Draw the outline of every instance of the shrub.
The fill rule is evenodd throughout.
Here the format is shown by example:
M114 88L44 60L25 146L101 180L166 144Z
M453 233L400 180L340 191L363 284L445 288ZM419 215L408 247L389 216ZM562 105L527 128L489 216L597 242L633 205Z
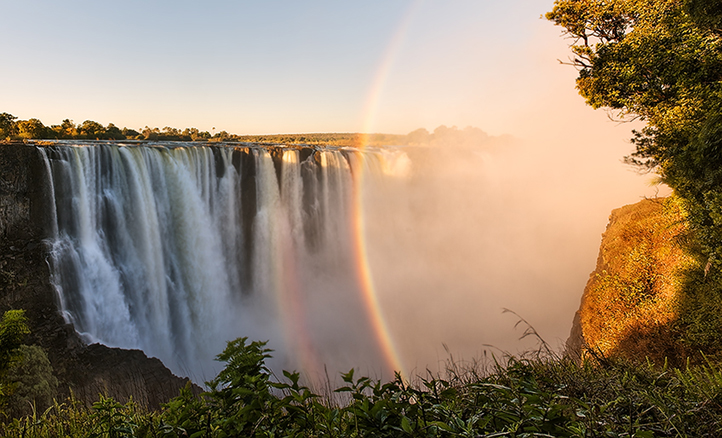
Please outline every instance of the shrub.
M53 369L43 349L35 345L31 346L23 345L19 349L19 353L23 358L14 363L8 371L6 378L11 383L13 391L8 398L8 412L11 416L18 417L31 414L35 409L44 410L51 406L57 394L58 381L53 374Z

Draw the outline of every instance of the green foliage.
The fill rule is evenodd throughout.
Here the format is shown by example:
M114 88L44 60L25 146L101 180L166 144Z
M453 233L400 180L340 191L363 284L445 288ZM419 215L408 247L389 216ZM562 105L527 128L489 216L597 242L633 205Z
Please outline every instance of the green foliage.
M7 376L8 372L15 363L22 358L20 349L24 336L29 333L29 329L27 325L27 321L23 310L11 310L5 312L0 323L0 409L5 405L7 397L12 393L13 386L11 381L8 380Z
M15 120L18 118L8 113L0 113L0 140L12 137L16 132Z
M162 422L163 428L167 435L172 436L212 436L212 422L216 416L212 411L209 405L206 397L200 397L193 394L190 381L185 388L180 390L180 395L167 403L164 407L162 415Z
M348 397L345 406L333 406L322 401L321 397L299 383L299 374L284 371L285 382L273 382L264 362L269 352L264 343L254 342L248 344L245 337L232 342L218 358L228 365L210 384L211 390L199 397L193 396L188 387L166 406L162 416L162 423L179 436L304 436L354 436L401 437L478 436L483 433L503 433L513 436L548 434L555 436L572 436L567 424L574 419L573 410L565 404L566 397L540 388L532 368L523 361L515 362L500 375L459 385L443 379L421 379L421 385L417 387L405 382L398 373L393 381L385 383L364 377L356 378L353 369L342 376L345 385L335 391Z
M101 139L105 137L106 129L99 123L91 120L87 120L78 125L78 134L79 138L86 139Z
M675 323L675 332L681 333L681 339L691 352L700 352L722 358L722 340L720 336L722 329L722 292L720 288L722 281L719 271L714 271L705 276L704 272L700 269L690 269L685 274L686 283L682 290L680 298L679 318Z
M206 131L201 132L196 128L185 128L181 134L182 138L189 138L193 141L202 141L210 139L211 135Z
M30 118L32 119L17 121L15 125L18 137L22 139L28 139L45 138L47 137L48 129L44 126L40 120L34 118Z
M495 365L491 373L482 376L476 369L467 369L464 375L456 364L449 380L437 377L419 378L414 386L397 374L394 380L386 383L355 375L353 370L342 375L344 384L335 391L347 398L340 406L323 399L299 383L299 374L285 371L283 382L275 381L265 364L269 351L262 342L249 342L244 338L231 342L219 357L227 366L212 383L209 392L194 396L190 384L160 412L146 412L131 401L125 405L103 396L89 409L71 399L65 404L54 403L50 408L0 425L0 435L10 438L59 437L250 437L620 437L718 436L722 426L722 411L719 407L719 398L722 393L722 367L709 361L701 366L676 368L660 367L647 363L634 365L601 357L581 362L546 356L529 359L508 358L507 366Z
M29 329L27 325L27 321L24 310L9 310L4 313L2 320L0 320L0 376L4 376L13 363L19 359L19 349L22 343L24 336L29 333Z
M93 404L93 412L90 416L95 426L89 435L91 437L102 437L117 438L134 437L139 425L135 423L136 407L132 401L125 405L119 403L110 398L105 397L101 395L99 401Z
M218 418L215 424L226 436L251 436L259 429L263 430L275 427L268 420L278 413L278 399L271 394L270 372L265 365L265 359L269 357L270 350L265 348L265 342L253 342L246 344L247 338L240 338L234 341L229 342L225 351L217 356L217 360L225 362L226 366L213 381L209 382L212 407L218 414Z
M55 125L51 127L56 137L60 139L66 139L77 138L79 134L76 126L72 121L68 119L64 119L60 125Z
M30 414L35 409L43 410L51 406L57 394L58 381L53 375L53 369L44 351L38 346L21 345L18 352L21 358L10 367L5 379L12 384L13 390L8 399L9 415L16 417Z
M720 79L720 40L714 34L699 27L684 10L682 2L674 0L557 0L553 9L545 17L564 28L567 35L574 39L571 49L575 57L572 62L580 69L577 84L580 92L594 108L607 107L638 115L651 122L653 126L666 129L665 121L682 118L685 114L700 117L704 108L694 108L695 103L703 103L702 99L719 93L719 86L714 83Z
M719 171L719 123L722 106L722 40L718 29L700 25L699 17L713 17L704 13L712 6L695 1L655 0L557 0L553 9L545 17L564 28L565 33L574 40L571 47L574 57L571 63L579 69L577 84L579 92L593 108L605 107L646 120L648 126L641 132L637 132L633 140L637 149L629 161L657 170L665 180L683 196L696 199L705 189L705 179L715 179Z
M99 400L90 408L71 397L66 403L59 403L55 401L46 411L35 411L30 415L21 418L17 418L0 425L0 436L11 438L36 438L76 437L99 438L145 438L171 436L177 436L168 432L169 427L163 423L157 413L147 411L139 408L132 400L125 404L121 404L110 398L100 396Z
M105 129L104 138L111 140L120 140L127 139L123 132L116 126L111 122Z
M686 0L684 5L686 10L697 24L702 27L718 33L722 32L722 1L718 0Z

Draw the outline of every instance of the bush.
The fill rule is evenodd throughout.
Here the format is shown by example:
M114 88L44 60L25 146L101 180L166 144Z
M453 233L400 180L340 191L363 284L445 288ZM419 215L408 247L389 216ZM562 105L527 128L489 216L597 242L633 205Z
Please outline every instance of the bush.
M53 369L43 349L35 345L30 346L22 345L19 349L19 354L23 357L13 364L9 370L6 377L12 386L12 392L8 398L8 412L13 418L31 414L35 410L44 410L51 406L57 394L58 381L53 374Z

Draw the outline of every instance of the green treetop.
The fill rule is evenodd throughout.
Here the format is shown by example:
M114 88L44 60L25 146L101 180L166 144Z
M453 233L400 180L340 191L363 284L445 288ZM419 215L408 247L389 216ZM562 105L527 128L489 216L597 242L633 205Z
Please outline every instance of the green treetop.
M722 254L722 228L722 27L722 0L556 0L552 11L546 14L546 18L563 28L566 35L571 38L572 64L578 69L577 90L593 108L608 108L620 118L644 120L647 126L640 132L635 132L632 140L637 150L626 160L658 172L664 181L689 203L693 222L704 235L702 239L708 257L716 260L715 254Z

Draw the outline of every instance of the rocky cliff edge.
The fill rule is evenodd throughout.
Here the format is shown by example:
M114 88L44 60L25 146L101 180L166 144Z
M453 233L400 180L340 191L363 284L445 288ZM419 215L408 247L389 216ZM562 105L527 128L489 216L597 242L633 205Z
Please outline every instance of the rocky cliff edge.
M677 323L685 271L695 263L683 250L688 227L684 212L676 198L671 198L646 199L638 203L616 209L611 213L609 223L602 237L596 268L591 274L583 294L580 307L575 316L570 336L567 342L567 352L575 357L589 352L602 355L656 361L682 361L689 355L680 339Z

